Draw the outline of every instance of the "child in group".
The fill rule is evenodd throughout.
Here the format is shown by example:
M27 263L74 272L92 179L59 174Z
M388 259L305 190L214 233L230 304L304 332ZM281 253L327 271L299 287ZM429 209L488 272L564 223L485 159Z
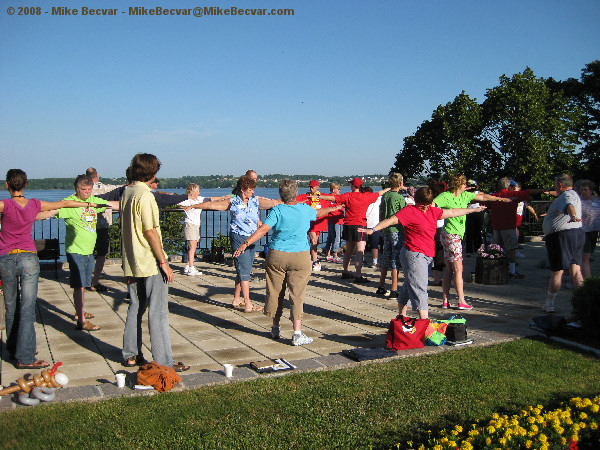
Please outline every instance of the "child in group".
M184 236L186 240L188 248L187 260L187 264L184 269L183 274L191 276L201 276L202 272L198 270L194 267L195 255L196 250L200 236L201 215L202 209L191 209L187 208L185 211L186 216L184 222ZM178 204L179 206L186 207L205 202L209 200L213 200L213 198L206 199L198 194L200 187L194 183L190 183L186 190L186 194L190 198ZM215 199L220 199L215 196Z

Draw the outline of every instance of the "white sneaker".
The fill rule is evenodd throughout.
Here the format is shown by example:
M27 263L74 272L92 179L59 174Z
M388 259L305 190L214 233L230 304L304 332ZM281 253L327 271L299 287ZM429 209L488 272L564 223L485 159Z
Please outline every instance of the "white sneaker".
M296 346L304 345L309 344L313 342L313 338L307 336L303 333L299 334L294 334L292 340L293 345Z
M183 271L183 274L188 274L189 272L190 266L186 265Z
M526 258L526 256L521 252L517 250L516 252L516 256L520 258Z
M547 312L555 312L555 308L553 303L546 302L541 309Z
M321 267L320 263L316 262L315 261L312 265L312 271L321 271Z
M188 271L187 274L189 276L201 276L202 274L202 272L197 270L196 268L192 266Z

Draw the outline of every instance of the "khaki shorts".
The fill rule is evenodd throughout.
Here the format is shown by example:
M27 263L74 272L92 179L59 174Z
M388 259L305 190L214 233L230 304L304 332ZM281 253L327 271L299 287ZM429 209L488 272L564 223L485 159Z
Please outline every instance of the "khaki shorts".
M200 239L200 228L199 226L188 223L184 223L184 236L185 240L190 241L199 241Z

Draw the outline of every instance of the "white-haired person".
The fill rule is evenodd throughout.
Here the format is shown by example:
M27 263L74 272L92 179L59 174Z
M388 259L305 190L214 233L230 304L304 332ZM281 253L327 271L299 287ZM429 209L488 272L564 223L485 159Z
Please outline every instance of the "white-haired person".
M304 203L299 203L296 199L298 191L297 182L285 178L279 185L279 192L282 203L274 206L261 226L235 250L233 256L238 258L251 246L270 231L272 232L266 259L266 298L264 314L272 318L271 336L275 339L280 338L280 320L283 313L283 303L288 288L293 328L292 342L295 346L309 344L314 340L301 332L303 307L306 288L312 269L309 241L307 235L311 221L343 207L340 205L317 210Z
M416 205L408 205L387 219L383 220L373 228L359 228L357 231L369 234L400 223L404 229L404 245L400 254L400 259L405 280L398 296L399 314L406 315L409 300L413 310L417 310L420 318L428 318L428 269L435 254L435 236L438 220L461 216L486 209L483 207L472 209L460 208L442 209L432 205L433 201L433 193L429 187L422 187L417 190L414 197Z

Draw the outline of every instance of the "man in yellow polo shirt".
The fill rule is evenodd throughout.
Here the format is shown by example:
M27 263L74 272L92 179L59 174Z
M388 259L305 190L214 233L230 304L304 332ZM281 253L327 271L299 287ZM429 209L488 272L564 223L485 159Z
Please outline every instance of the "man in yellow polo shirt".
M121 235L122 257L124 274L128 281L130 300L124 332L122 352L125 366L143 365L141 319L146 309L148 309L148 321L153 360L162 365L171 367L179 372L188 370L190 366L180 363L175 364L172 354L169 331L168 312L168 282L173 282L173 272L167 261L167 256L163 250L159 219L159 209L149 185L156 179L156 175L162 163L152 154L139 153L132 159L129 171L133 183L124 193L120 201L121 217Z

